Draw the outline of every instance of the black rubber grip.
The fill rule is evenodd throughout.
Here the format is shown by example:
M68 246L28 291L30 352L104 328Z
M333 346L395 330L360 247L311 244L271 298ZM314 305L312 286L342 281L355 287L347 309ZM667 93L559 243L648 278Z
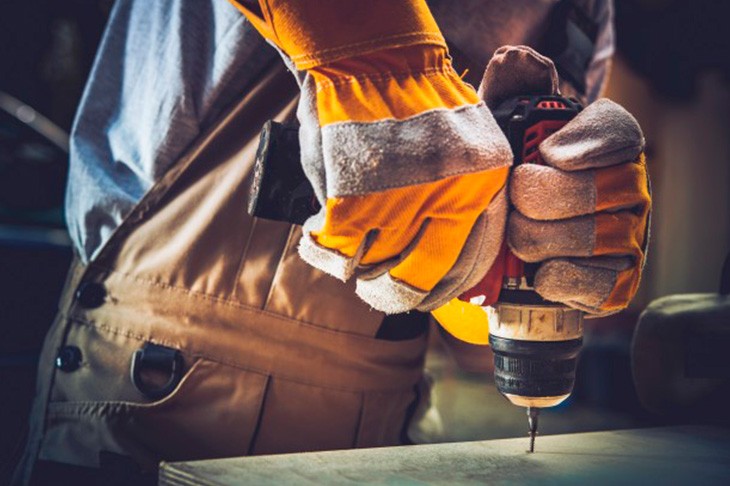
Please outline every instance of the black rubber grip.
M489 339L494 353L495 375L495 383L500 393L531 397L539 397L558 396L571 393L574 385L578 354L582 345L582 338L564 341L526 341L502 338L490 334Z

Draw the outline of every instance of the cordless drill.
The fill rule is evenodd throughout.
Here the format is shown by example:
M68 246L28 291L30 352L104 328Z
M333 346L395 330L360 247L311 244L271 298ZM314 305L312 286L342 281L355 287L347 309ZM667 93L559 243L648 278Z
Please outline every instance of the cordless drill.
M486 308L489 315L489 342L494 354L495 382L497 389L513 404L526 407L530 437L530 452L534 452L534 445L540 409L557 405L567 399L573 388L578 355L582 344L583 312L566 306L545 300L534 291L534 279L538 264L524 263L515 256L504 241L495 265L498 271L490 271L481 283L459 297L467 302L483 293L482 289L494 288L491 279L501 279L501 291L496 303ZM546 138L561 128L581 111L581 106L575 101L558 96L521 96L504 101L494 112L494 116L510 143L514 156L514 165L528 163L545 165L537 146Z
M490 271L482 282L459 298L467 301L480 294L483 287L491 288L490 279L501 278L501 290L497 303L486 308L489 315L489 341L494 353L495 382L498 389L511 403L527 408L531 452L533 452L540 408L555 406L565 400L573 389L577 359L582 343L582 312L541 298L533 289L536 264L523 263L503 244L495 264L500 271ZM254 216L302 225L306 219L319 211L320 207L312 187L301 168L297 128L270 121L263 128L256 159L248 211ZM516 96L502 103L493 113L512 147L515 165L522 163L544 164L538 149L540 142L562 127L581 110L578 102L559 96Z

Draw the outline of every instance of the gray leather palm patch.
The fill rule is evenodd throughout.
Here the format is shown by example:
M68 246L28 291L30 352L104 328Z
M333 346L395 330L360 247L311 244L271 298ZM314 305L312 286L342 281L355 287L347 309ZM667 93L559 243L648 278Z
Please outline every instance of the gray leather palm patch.
M452 110L448 109L436 109L402 120L391 119L375 122L347 122L330 124L322 127L322 145L327 176L327 197L360 195L400 187L436 181L451 176L481 171L510 165L512 160L511 149L488 108L482 103Z

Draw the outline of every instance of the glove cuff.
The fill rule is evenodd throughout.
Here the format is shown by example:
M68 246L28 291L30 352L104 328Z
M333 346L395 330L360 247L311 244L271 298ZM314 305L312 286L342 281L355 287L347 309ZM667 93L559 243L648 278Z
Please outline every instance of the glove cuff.
M425 0L382 0L354 1L332 0L259 0L260 12L254 11L239 1L231 0L234 5L239 8L259 32L282 49L291 59L298 70L305 70L343 59L385 49L423 44L432 44L446 47L445 41L427 5Z
M317 89L317 109L320 126L349 121L368 122L390 119L402 120L433 109L442 108L451 109L471 104L477 104L480 100L472 87L462 81L453 69L445 48L431 45L418 45L377 51L335 62L310 70Z

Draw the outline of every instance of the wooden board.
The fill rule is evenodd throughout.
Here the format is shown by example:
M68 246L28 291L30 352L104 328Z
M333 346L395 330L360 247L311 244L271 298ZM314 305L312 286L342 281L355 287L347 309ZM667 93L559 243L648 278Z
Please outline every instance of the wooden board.
M585 433L538 437L535 454L527 454L527 438L398 447L276 455L161 464L160 485L197 485L216 486L250 484L294 484L317 485L370 484L396 485L447 484L611 484L641 484L645 486L656 484L730 484L730 430L687 426Z

